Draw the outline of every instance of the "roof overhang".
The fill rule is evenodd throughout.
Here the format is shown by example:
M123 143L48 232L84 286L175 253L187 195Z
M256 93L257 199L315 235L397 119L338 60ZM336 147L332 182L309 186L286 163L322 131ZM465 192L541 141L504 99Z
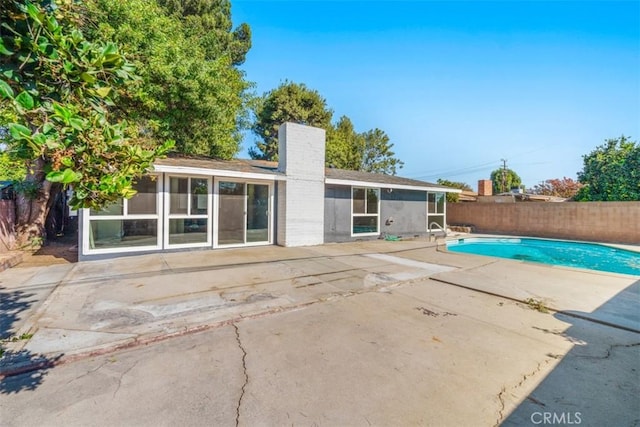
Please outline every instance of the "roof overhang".
M459 193L463 191L459 189L425 186L417 186L401 184L396 184L377 182L360 181L325 178L325 184L364 187L381 188L385 188L406 190L423 191L436 192Z
M178 174L187 175L199 175L234 178L262 180L279 181L287 180L284 175L268 174L264 174L252 172L245 172L229 170L219 169L202 168L187 166L179 166L159 165L155 164L153 167L153 172Z

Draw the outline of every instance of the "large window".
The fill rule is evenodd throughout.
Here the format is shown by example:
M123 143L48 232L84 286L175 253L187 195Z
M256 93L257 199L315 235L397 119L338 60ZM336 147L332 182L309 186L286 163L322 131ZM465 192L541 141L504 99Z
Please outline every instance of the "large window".
M380 190L377 188L366 188L352 187L352 235L379 234L379 212Z
M210 190L210 178L168 176L168 209L167 242L169 246L202 246L210 244L209 220Z
M102 250L134 248L139 250L143 248L159 248L158 223L158 181L156 177L147 176L142 178L133 186L137 193L130 199L121 199L101 210L90 209L88 217L88 250Z
M446 195L442 192L428 192L427 215L427 230L432 230L436 231L440 229L435 225L432 226L432 223L437 223L443 230L446 226L445 217L445 205Z

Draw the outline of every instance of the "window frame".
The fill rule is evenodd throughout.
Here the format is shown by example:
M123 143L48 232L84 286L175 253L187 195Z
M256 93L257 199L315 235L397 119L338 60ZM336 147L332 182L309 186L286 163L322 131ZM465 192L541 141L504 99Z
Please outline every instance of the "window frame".
M164 191L166 194L164 202L165 213L163 222L164 228L163 236L165 249L201 247L211 247L213 243L212 234L213 236L212 223L212 176L203 175L181 174L173 174L165 173L164 182ZM170 243L170 221L177 219L206 219L207 223L206 241L202 242L186 243ZM172 178L187 179L187 209L186 213L171 213L171 196L172 196L170 184ZM207 214L191 214L193 192L191 186L192 179L206 180L207 184Z
M427 193L427 202L426 206L427 222L426 226L427 232L434 231L440 231L440 229L438 228L431 229L430 226L432 222L432 218L442 218L442 225L445 230L447 225L446 220L446 204L447 206L446 197L447 192L429 191ZM437 198L434 202L435 212L431 212L429 208L430 205L429 196L433 194ZM443 201L442 208L442 212L438 212L438 206L437 199L438 195L441 195Z
M273 183L269 181L253 180L231 177L215 177L213 186L214 192L213 221L216 228L214 235L214 241L213 248L233 248L257 246L265 246L274 244L275 217L274 213L275 195L275 187ZM229 182L243 184L244 188L243 192L244 204L244 226L243 239L244 243L237 243L223 244L219 243L218 229L219 221L219 211L220 203L219 184ZM247 227L246 223L247 217L248 201L247 186L250 185L263 185L268 186L269 190L268 205L268 241L256 242L247 242Z
M381 199L381 188L377 187L351 186L351 195L350 199L351 207L351 225L350 227L351 237L380 236L380 221ZM369 218L376 217L376 232L368 232L358 233L354 232L354 219L357 217L367 217ZM364 213L354 213L354 194L355 190L365 190L364 207ZM377 208L375 214L367 213L369 203L367 194L369 190L373 190L377 192Z
M128 210L129 206L129 199L122 198L123 207L122 214L114 215L92 215L89 208L82 209L82 220L83 240L82 238L83 253L89 255L107 254L129 252L136 252L153 250L157 250L162 248L163 225L161 220L162 216L162 175L153 173L145 175L154 178L156 186L155 200L156 206L156 214L129 214ZM110 220L118 220L122 221L131 220L156 220L156 245L134 246L126 246L111 248L90 248L90 241L92 236L91 221L107 221Z

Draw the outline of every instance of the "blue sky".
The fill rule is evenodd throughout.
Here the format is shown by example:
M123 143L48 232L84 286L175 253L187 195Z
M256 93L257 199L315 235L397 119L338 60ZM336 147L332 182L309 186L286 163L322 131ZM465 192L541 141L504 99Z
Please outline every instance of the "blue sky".
M506 159L507 165L519 174L527 188L549 178L575 177L582 168L582 155L588 154L606 139L626 135L640 141L640 1L388 1L265 1L231 0L234 23L247 22L252 28L253 45L242 68L260 95L286 80L303 83L321 93L334 113L334 123L342 114L351 118L358 132L378 127L388 133L397 156L406 163L398 175L434 182L438 178L467 182L475 189L478 179L484 179ZM241 158L255 141L254 134L247 134Z

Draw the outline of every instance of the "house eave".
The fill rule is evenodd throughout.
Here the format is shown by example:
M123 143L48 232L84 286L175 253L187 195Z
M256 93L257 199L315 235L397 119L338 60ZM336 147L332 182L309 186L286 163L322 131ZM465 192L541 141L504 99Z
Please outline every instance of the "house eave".
M350 180L346 180L331 178L325 178L325 184L350 186L380 188L385 188L405 190L436 192L461 193L462 190L458 189L430 186L418 186L408 185L377 182Z
M272 174L264 174L252 172L245 172L219 169L201 168L189 166L177 166L159 165L155 164L153 168L153 172L160 173L164 173L190 175L200 175L222 177L244 179L264 180L277 181L283 181L287 179L284 175Z

